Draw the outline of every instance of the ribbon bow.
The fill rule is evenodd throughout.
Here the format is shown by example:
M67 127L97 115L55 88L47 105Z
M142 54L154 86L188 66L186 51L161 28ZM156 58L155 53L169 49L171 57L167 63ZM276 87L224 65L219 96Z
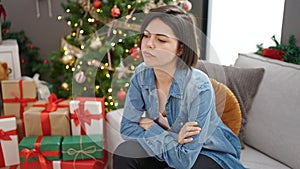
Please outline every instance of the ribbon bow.
M61 102L65 100L63 99L58 99L56 95L53 92L48 98L48 103L44 104L36 104L32 106L35 107L42 107L46 108L41 112L44 113L48 113L53 112L57 110L57 108L67 108L70 106L66 105L59 105L57 104Z
M8 141L12 140L10 136L12 135L16 135L17 134L16 130L5 131L1 129L0 130L0 140L3 140Z
M46 84L48 83L45 81L39 80L40 75L37 72L32 78L27 76L22 76L21 80L33 80L35 83L37 87L38 93L38 100L47 100L47 99L50 95L50 91Z
M38 158L38 159L41 169L47 169L46 159L45 158L43 154L39 150L35 149L36 148L30 150L30 149L25 148L20 152L23 154L25 154L25 162L27 162L29 158L31 158L37 156Z
M74 119L75 126L78 126L80 121L81 124L83 124L87 123L85 124L91 125L91 120L94 119L98 120L102 118L101 114L92 114L88 111L90 110L80 110L80 108L74 110L74 114L71 114L71 118Z

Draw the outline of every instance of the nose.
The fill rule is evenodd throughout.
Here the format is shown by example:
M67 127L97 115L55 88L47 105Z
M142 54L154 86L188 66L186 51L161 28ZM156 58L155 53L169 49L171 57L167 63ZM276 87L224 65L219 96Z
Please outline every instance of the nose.
M153 48L151 49L155 48L154 39L153 35L152 37L151 35L149 39L148 37L146 44L148 48Z

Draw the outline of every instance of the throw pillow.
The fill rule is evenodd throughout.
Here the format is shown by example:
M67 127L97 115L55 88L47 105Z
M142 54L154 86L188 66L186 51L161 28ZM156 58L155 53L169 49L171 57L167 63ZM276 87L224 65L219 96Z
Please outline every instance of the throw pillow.
M224 84L233 92L237 99L239 103L242 114L242 124L241 129L239 134L239 138L243 149L244 145L244 138L245 136L244 129L247 122L247 114L251 107L252 103L264 74L264 68L241 68L221 65L210 63L206 61L199 60L195 67L201 70L207 74L211 78L213 78L220 82Z
M237 99L230 89L225 85L219 82L214 79L210 78L210 80L214 89L215 94L216 98L216 110L219 116L225 125L229 128L238 136L240 131L241 126L242 118L240 107Z

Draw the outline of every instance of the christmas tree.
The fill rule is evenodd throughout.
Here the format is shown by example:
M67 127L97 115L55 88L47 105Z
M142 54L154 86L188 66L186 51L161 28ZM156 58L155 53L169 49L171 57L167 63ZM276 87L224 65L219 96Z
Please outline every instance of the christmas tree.
M64 19L71 29L71 33L62 38L62 49L51 53L49 70L51 71L51 78L54 86L54 90L59 97L66 98L81 96L89 96L104 97L105 101L106 113L123 105L129 84L130 77L136 67L141 61L140 50L138 46L139 26L141 22L140 18L134 16L135 14L148 13L151 8L169 4L178 5L179 3L189 11L191 5L189 1L165 0L79 0L73 1L69 0L61 6L67 15ZM62 20L62 17L57 18Z

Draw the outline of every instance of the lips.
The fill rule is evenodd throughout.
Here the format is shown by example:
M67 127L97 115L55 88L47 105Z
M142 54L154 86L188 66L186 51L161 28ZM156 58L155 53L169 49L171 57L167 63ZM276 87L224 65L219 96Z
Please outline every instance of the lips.
M156 56L151 53L147 51L144 51L142 52L143 56L148 57L154 57Z

